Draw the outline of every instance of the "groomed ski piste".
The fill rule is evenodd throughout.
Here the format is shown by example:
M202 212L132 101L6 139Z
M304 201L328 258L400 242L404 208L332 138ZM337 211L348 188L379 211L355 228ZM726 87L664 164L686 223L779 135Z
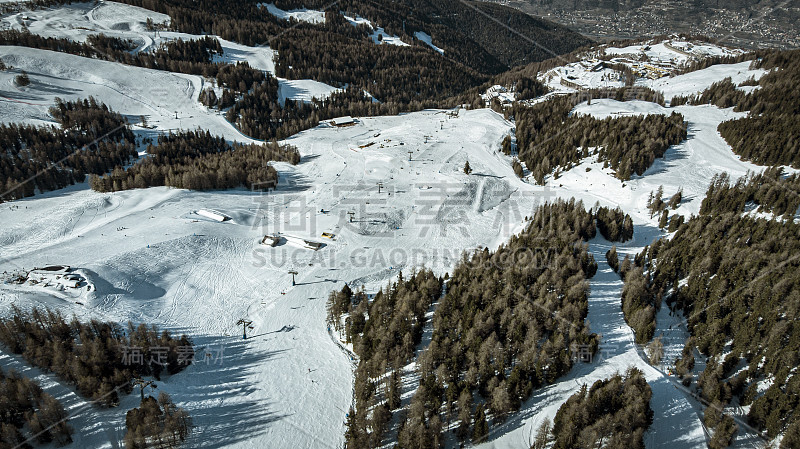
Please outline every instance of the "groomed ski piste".
M595 204L621 207L635 222L634 240L618 246L620 252L633 254L662 234L645 206L648 195L662 185L667 196L682 188L684 200L677 214L697 214L711 176L724 171L734 178L763 168L741 161L717 133L717 124L741 114L711 106L662 107L653 103L598 100L578 106L574 112L602 117L614 114L681 112L688 121L689 139L671 149L642 176L623 183L600 163L588 159L541 188L513 175L509 158L498 151L502 140L514 126L492 110L460 111L455 118L438 109L387 117L357 118L355 126L339 128L324 124L286 140L302 153L300 165L274 164L281 178L277 189L266 194L240 190L202 192L157 188L101 194L91 191L85 183L0 206L0 271L19 273L57 263L78 269L92 287L64 293L48 287L0 284L0 313L7 314L11 305L52 307L68 316L150 324L191 336L198 349L198 363L156 384L189 412L197 426L186 447L235 448L342 447L346 413L352 402L353 353L325 326L325 301L329 293L347 283L374 293L393 279L423 265L441 274L452 270L463 252L486 246L492 250L520 230L536 206L559 197L581 199L587 208ZM0 116L5 122L52 123L46 112L55 97L75 99L91 95L131 118L146 114L154 128L137 132L164 132L171 129L200 127L234 141L251 142L222 118L195 101L204 81L199 77L130 67L63 54L17 47L2 47L2 61L31 73L32 85L16 89L8 73L0 73ZM612 244L599 237L589 243L600 270L591 282L588 319L592 331L602 335L601 351L590 364L578 364L555 384L536 392L504 425L493 427L486 448L527 448L538 425L583 385L635 366L643 370L653 390L654 422L645 436L647 448L704 447L708 436L702 424L702 406L660 367L648 365L620 311L621 279L607 267L604 255ZM100 410L75 394L74 389L1 350L0 365L36 378L67 407L75 433L72 448L109 448L122 446L126 411L138 405L137 394L123 396L120 407ZM749 77L764 74L737 63L666 79L662 89L686 94L727 76ZM664 334L666 361L682 348L685 336L681 320L662 309L655 335ZM259 244L265 235L279 233L326 244L318 251L279 242L274 248ZM734 447L758 447L760 439L740 425ZM254 322L245 341L236 322L243 317ZM195 214L204 209L229 217L221 223ZM468 159L474 173L467 175L461 170ZM324 231L337 235L334 241L320 236ZM294 286L289 271L298 271Z

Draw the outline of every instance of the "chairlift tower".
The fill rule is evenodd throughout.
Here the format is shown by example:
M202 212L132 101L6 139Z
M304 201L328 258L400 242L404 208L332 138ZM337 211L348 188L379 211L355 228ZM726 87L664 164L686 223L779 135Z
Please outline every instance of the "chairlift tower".
M134 387L140 387L140 391L141 401L145 400L144 399L144 392L145 388L149 386L153 389L157 389L155 382L151 380L147 381L139 377L135 377L132 382Z
M350 219L349 218L350 223L352 223L354 222L354 218L355 212L353 212L351 211L346 213L349 215Z
M246 334L247 329L253 329L252 323L253 322L245 319L241 319L237 322L237 326L242 324L243 328L243 340L246 340L247 337Z
M287 273L292 275L292 286L296 286L295 277L298 273L298 272L294 270L291 270Z
M381 192L382 187L383 189L383 184L382 182L378 182L377 184L378 190L379 195Z

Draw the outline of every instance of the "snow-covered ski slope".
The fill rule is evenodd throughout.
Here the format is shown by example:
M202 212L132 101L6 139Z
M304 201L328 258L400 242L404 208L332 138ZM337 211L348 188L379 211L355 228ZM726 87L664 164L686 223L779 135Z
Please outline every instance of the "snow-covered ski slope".
M4 311L12 302L23 305L43 304L83 316L152 323L192 335L209 352L223 348L223 365L199 364L161 383L195 418L199 427L191 445L197 447L256 447L335 447L342 443L345 415L351 400L353 360L326 329L324 304L328 293L346 283L375 291L403 270L425 265L441 272L452 269L462 251L505 242L537 204L557 196L582 198L586 203L621 204L637 222L636 239L629 247L633 252L658 235L644 208L644 197L658 183L664 183L666 192L707 180L710 172L737 168L735 155L708 136L726 112L713 109L710 120L697 122L689 141L698 151L715 144L721 154L706 172L688 171L650 181L648 175L623 186L598 166L587 174L581 165L544 188L532 186L513 176L508 159L496 151L512 125L490 110L462 111L457 119L435 110L399 116L359 119L355 127L337 128L324 125L289 139L304 155L300 165L276 164L283 180L278 190L265 196L244 191L198 192L159 188L98 195L81 187L18 202L19 210L0 209L0 234L5 270L61 263L84 269L97 291L87 292L78 305L50 292L3 285L0 291ZM494 431L491 447L515 447L581 383L589 383L633 365L644 369L655 391L654 408L660 413L647 437L650 447L667 447L672 443L700 448L704 441L697 404L670 384L662 372L646 367L630 340L630 332L618 311L620 282L602 264L605 242L591 243L602 270L593 281L589 317L593 330L603 334L608 357L594 364L580 366L561 382L536 394L510 422ZM95 413L102 413L111 427L122 428L124 416L110 411L76 415L72 425L90 435L81 447L109 447L107 432L92 431ZM274 231L324 242L326 246L316 252L287 245L270 248L259 244L261 237ZM235 322L244 316L255 322L252 337L243 342ZM211 208L233 219L222 223L206 220L194 211ZM228 440L225 426L249 432L244 438ZM583 112L605 113L605 103L595 102ZM290 269L299 271L298 285L291 287ZM461 171L467 159L475 172L468 176ZM669 150L680 161L686 148ZM336 240L322 239L321 232L334 232ZM694 208L701 199L692 197L686 208Z
M537 204L559 197L623 208L636 223L635 238L619 251L634 253L660 235L646 208L647 195L662 185L667 196L682 188L685 198L677 213L696 214L711 176L727 170L733 178L761 168L739 160L716 131L718 124L740 114L710 106L666 108L650 103L597 100L579 105L574 112L602 117L616 114L681 112L689 123L689 140L672 148L643 175L623 184L598 162L587 160L540 188L515 177L508 158L497 151L514 126L490 110L463 111L454 119L441 110L387 117L357 118L355 126L339 128L324 124L288 139L304 155L300 165L274 164L281 177L279 189L266 195L244 191L194 192L161 187L108 194L92 193L85 184L15 202L13 209L0 205L0 271L18 271L51 264L65 264L80 269L95 288L66 294L49 288L0 284L0 313L7 313L11 304L48 306L79 317L151 323L193 336L203 362L157 384L193 416L197 428L188 447L224 448L341 447L345 415L351 403L353 359L345 347L330 334L325 323L326 294L347 284L374 292L397 275L423 265L442 273L452 269L463 251L481 247L495 248L520 229ZM68 100L93 96L136 121L143 114L152 128L137 131L157 134L171 129L200 127L231 140L250 142L229 123L197 102L197 95L206 83L201 77L138 68L28 48L1 47L0 57L16 71L0 72L0 121L51 124L47 111L56 96ZM589 317L592 331L602 334L601 352L592 364L580 365L558 383L536 393L505 425L493 429L488 447L509 448L527 447L531 432L583 384L637 366L644 370L654 392L655 421L645 439L648 447L705 447L700 404L673 385L663 371L646 365L619 310L620 281L603 261L610 244L599 237L589 245L601 268L591 282ZM136 394L125 397L119 409L94 409L56 378L25 367L19 359L2 353L0 366L22 368L68 405L77 436L73 448L117 448L124 432L124 413L138 402ZM746 64L715 67L663 80L663 92L693 93L727 76L758 77ZM326 244L317 252L282 243L273 248L258 244L263 236L277 232ZM668 327L675 323L659 316L658 333L668 334L667 353L683 345L681 334ZM260 46L237 55L266 71L267 64ZM232 219L220 224L195 213L202 209L216 210ZM19 69L29 71L33 84L20 89L12 83ZM737 446L751 447L758 439L740 429ZM241 339L240 317L255 322L247 340ZM72 5L82 11L115 4L104 1L95 6ZM469 177L461 171L467 159L474 171ZM288 271L299 271L295 287ZM323 231L335 234L335 239L322 238Z
M157 26L171 22L169 16L141 8L114 2L105 1L97 3L78 3L34 10L30 11L26 10L3 17L0 21L0 29L26 29L32 33L46 37L65 38L78 42L85 42L88 36L101 34L122 39L129 39L138 45L134 52L150 51L167 42L179 39L192 40L204 37L185 33L171 31L153 30L147 28L148 18ZM214 61L229 63L246 62L252 67L275 75L275 52L267 45L253 47L236 43L217 37L223 50L223 55L216 55ZM336 88L311 80L289 80L279 79L283 98L304 101L310 101L312 97L319 99L327 98Z
M7 65L13 66L14 70L0 72L0 121L7 123L11 122L40 124L53 121L47 112L57 97L66 100L75 100L93 96L121 114L128 116L131 123L139 123L141 115L145 117L148 125L155 128L151 131L161 132L172 130L201 128L230 139L245 141L250 140L237 131L222 115L206 108L197 101L198 94L207 84L203 77L128 66L121 64L76 56L64 53L20 47L5 46L0 48L0 58ZM14 78L22 69L29 74L32 84L19 88L14 82Z

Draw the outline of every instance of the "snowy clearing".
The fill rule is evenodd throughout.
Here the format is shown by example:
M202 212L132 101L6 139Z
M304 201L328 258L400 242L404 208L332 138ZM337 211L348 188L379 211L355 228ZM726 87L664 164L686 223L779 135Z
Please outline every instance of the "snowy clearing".
M313 24L325 23L325 11L310 10L304 8L300 9L296 9L289 11L285 11L279 8L273 3L265 4L267 3L261 3L257 6L267 9L269 13L280 19L287 20L293 19L300 22L305 22Z
M287 99L296 101L311 102L313 99L322 100L329 98L332 93L341 91L341 89L335 88L327 84L311 80L289 80L279 79L279 101L282 106Z
M444 50L438 47L433 44L431 36L424 32L419 31L414 33L414 38L418 39L426 44L434 50L441 54L444 54Z
M343 16L348 22L354 26L365 25L374 31L373 32L370 37L375 44L384 44L402 46L409 46L409 44L402 41L400 37L386 33L382 27L375 26L367 19L357 16L352 17L344 14Z

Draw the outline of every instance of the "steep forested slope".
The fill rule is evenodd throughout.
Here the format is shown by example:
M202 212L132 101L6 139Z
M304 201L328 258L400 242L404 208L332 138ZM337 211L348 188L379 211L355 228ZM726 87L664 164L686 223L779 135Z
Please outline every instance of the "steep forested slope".
M479 2L408 0L402 2L345 0L332 5L322 0L291 0L277 1L275 6L287 10L303 7L328 11L325 24L290 23L275 17L255 1L231 3L218 0L191 1L187 0L172 0L161 2L150 0L128 0L124 2L170 14L173 28L192 33L215 33L225 38L249 45L268 44L276 48L294 48L303 50L303 58L292 58L292 52L278 54L278 65L287 64L300 71L320 65L317 57L325 56L322 68L333 71L340 78L346 75L343 70L332 69L331 64L336 64L336 49L323 46L355 46L342 53L352 57L352 51L367 55L375 51L366 27L354 27L341 18L340 11L366 18L384 29L432 56L439 56L418 39L415 43L414 33L420 31L431 35L437 46L444 49L446 58L429 59L415 48L401 49L405 56L399 67L417 67L443 75L454 68L452 64L484 74L495 74L516 65L549 58L557 54L562 54L589 43L587 39L559 25L533 17L507 7ZM397 49L389 45L381 45L377 51L390 57ZM344 82L366 82L366 79L352 79ZM343 37L356 42L342 41Z
M714 411L729 405L749 406L748 422L771 437L788 430L795 433L800 423L797 415L800 381L793 371L800 361L800 328L797 324L800 299L800 262L797 255L800 250L800 226L792 220L768 220L741 214L744 204L749 201L759 205L764 211L785 211L787 201L792 202L792 217L797 208L796 178L782 179L776 171L731 184L726 177L714 178L700 215L680 226L672 239L659 240L636 258L637 271L632 271L626 279L626 287L635 285L641 296L652 295L655 302L664 294L667 306L685 315L691 336L681 357L675 360L675 370L687 386L696 380L701 396L712 405L706 413L706 424L715 429L715 439L725 442L736 428L729 419ZM698 377L693 378L696 350L707 360Z

